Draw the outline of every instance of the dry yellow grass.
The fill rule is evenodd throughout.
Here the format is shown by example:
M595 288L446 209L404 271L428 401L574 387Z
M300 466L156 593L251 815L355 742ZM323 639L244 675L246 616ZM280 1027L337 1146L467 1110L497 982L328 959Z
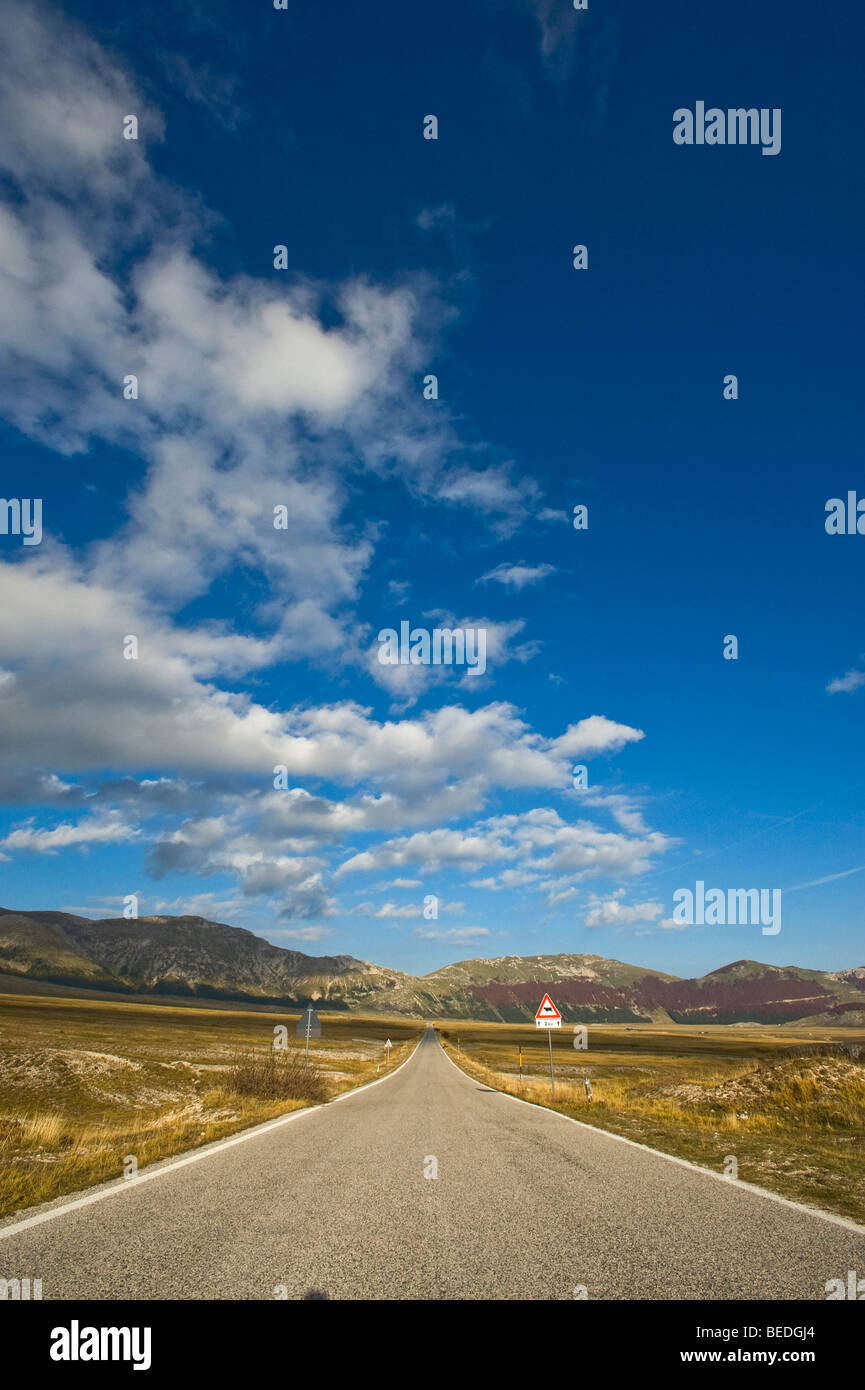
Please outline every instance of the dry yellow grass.
M277 1027L287 1027L290 1054L303 1050L293 1035L298 1015L14 995L0 997L0 1217L129 1172L133 1158L138 1168L305 1106L305 1099L238 1094L232 1068L239 1054L268 1055ZM322 1013L323 1037L310 1044L310 1062L322 1089L313 1093L330 1098L385 1073L385 1038L393 1039L391 1070L404 1060L419 1037L421 1025Z

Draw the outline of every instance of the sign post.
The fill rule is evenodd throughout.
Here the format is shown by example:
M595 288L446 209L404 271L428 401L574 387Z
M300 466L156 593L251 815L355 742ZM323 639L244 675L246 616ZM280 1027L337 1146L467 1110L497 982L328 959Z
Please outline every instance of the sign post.
M305 1037L305 1053L308 1058L310 1038L321 1038L321 1024L311 1004L301 1016L296 1029L297 1038Z
M551 1094L554 1099L555 1092L554 1069L552 1047L552 1036L551 1029L562 1027L562 1017L560 1012L556 1007L548 994L545 994L535 1016L536 1027L548 1029L548 1035L550 1066Z
M386 1064L389 1068L390 1057L392 1045L391 1041L389 1037L385 1045L386 1049Z

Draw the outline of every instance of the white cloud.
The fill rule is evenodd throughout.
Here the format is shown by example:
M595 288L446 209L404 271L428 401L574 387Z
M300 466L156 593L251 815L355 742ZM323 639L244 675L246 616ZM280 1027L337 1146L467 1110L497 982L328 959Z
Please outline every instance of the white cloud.
M424 411L417 397L415 372L428 359L427 333L440 315L426 277L383 286L359 276L330 287L292 276L220 278L193 252L213 220L199 202L158 179L147 164L147 144L162 137L162 123L120 65L70 21L12 1L5 12L4 53L0 58L0 161L18 181L21 197L9 201L0 218L0 261L6 310L0 330L1 406L18 428L64 453L86 450L94 436L136 451L147 460L147 476L129 499L130 524L93 550L96 583L136 590L162 604L178 604L206 591L216 577L239 563L262 572L281 595L280 627L272 643L274 657L352 651L338 608L354 602L373 548L375 527L352 528L343 518L347 503L346 474L359 465L400 476L413 491L513 514L534 485L514 482L503 465L476 470L447 459L464 455L445 413ZM123 116L130 111L139 115L139 140L122 139ZM139 378L139 400L122 399L122 377L131 372ZM288 529L273 530L273 506L287 506Z
M526 478L515 483L504 466L491 466L482 470L467 470L457 471L440 485L438 495L442 500L478 508L480 511L500 514L504 530L510 529L510 525L526 515L529 504L534 502L538 494L537 484Z
M455 944L471 943L483 939L491 934L487 928L480 927L468 928L439 929L435 928L416 928L414 934L422 939L443 941Z
M528 566L524 564L510 564L502 562L492 570L483 575L480 582L487 582L494 581L519 591L528 585L539 581L556 572L556 567L547 563L541 563L535 566Z
M472 637L470 650L474 661L478 659L480 640L484 645L484 670L470 672L465 664L389 664L381 662L380 655L384 649L376 634L367 650L365 664L372 679L392 693L397 708L406 709L432 686L451 683L468 692L486 688L494 673L510 662L526 663L537 654L540 644L535 640L516 642L525 627L525 621L519 619L497 622L485 617L465 617L458 619L445 610L424 611L419 622L409 622L409 636L420 628L430 632L437 628L477 632L482 630L484 637ZM400 634L400 621L407 621L404 617L397 618L387 615L378 632L389 628Z
M498 876L472 881L471 886L489 891L503 891L535 884L540 876L537 872L533 872L522 869L508 869L501 872Z
M640 935L657 930L681 930L683 925L670 918L662 918L664 904L657 901L649 901L629 906L620 900L624 890L620 890L611 897L604 899L592 897L584 925L588 928L612 927L629 929Z
M238 918L242 921L249 905L242 897L210 893L188 894L174 899L154 898L141 891L139 895L139 915L183 915L200 916L209 920L236 923ZM121 904L115 904L111 914L116 916Z
M623 793L604 803L625 834L557 821L551 811L454 830L451 823L479 814L495 791L568 791L572 758L615 752L644 737L642 731L593 714L556 737L536 733L512 704L451 705L410 718L378 719L355 701L287 708L254 697L254 679L280 663L307 660L333 672L368 673L406 706L438 679L428 668L370 668L369 631L355 616L382 527L353 516L356 477L365 470L427 501L469 508L505 535L526 518L562 516L540 506L539 489L481 446L464 447L446 410L425 410L416 383L446 313L430 277L314 283L297 274L220 275L199 254L217 220L198 199L155 175L147 154L163 137L163 120L118 61L63 15L9 0L0 59L0 164L14 193L0 210L0 411L27 436L70 457L101 443L141 460L118 530L85 548L62 544L63 519L46 504L45 538L37 553L0 564L5 601L0 608L0 709L5 731L0 777L18 802L93 808L76 823L17 825L3 842L7 855L147 839L154 873L227 874L237 886L237 901L266 897L283 920L330 917L338 910L326 881L338 853L347 856L339 874L411 864L448 865L473 873L495 864L502 886L529 886L538 875L632 874L670 842L648 831ZM454 619L440 610L422 616L449 626L486 626L489 670L532 659L539 646L520 620ZM184 620L190 604L217 593L229 576L240 576L257 599L227 602L223 622ZM173 65L192 99L229 110L233 94L215 73ZM502 566L487 577L519 589L553 567ZM273 769L284 764L297 787L273 791ZM367 849L350 842L367 832L399 836ZM124 401L120 385L129 372L138 377L139 399ZM123 117L139 116L139 141L122 139ZM406 581L391 580L390 601L401 608ZM138 637L138 660L123 659L128 634ZM461 695L475 689L475 677L455 672ZM146 837L132 819L164 818ZM285 507L287 529L273 527L274 507ZM447 208L429 213L429 225L449 221Z
M846 693L851 692L865 685L865 670L851 669L842 677L833 679L826 685L826 693Z
M618 751L628 743L642 740L645 736L643 731L612 722L604 716L592 715L579 721L576 725L569 726L565 734L554 740L550 746L563 757L572 758Z
M656 922L662 916L663 906L662 902L650 901L630 906L626 905L618 898L604 900L594 899L585 919L586 927L626 926Z
M571 875L573 880L602 875L631 876L647 871L653 859L676 843L657 831L635 836L604 830L584 819L574 824L565 823L553 808L540 808L526 813L494 817L463 830L441 828L384 841L350 857L336 870L336 877L416 864L429 874L443 867L460 868L472 873L487 865L510 861L528 873L553 873ZM479 886L492 886L490 879L482 879Z
M631 833L642 834L648 830L643 817L642 810L633 796L620 793L608 793L588 791L579 791L578 794L581 804L608 809L620 826Z
M842 871L784 889L785 893L804 890L816 886L821 886L827 883L836 881L862 871L865 870L865 865L860 865L853 868Z
M578 890L573 885L562 888L550 889L547 894L547 903L551 906L558 906L570 901L578 896Z
M383 842L372 849L352 856L337 869L337 878L349 873L366 872L375 869L398 867L409 864L420 864L426 872L431 873L443 866L464 866L471 869L495 859L508 857L512 852L505 845L489 835L446 828L439 828L431 831L419 832L411 836Z
M335 935L334 929L317 926L310 926L287 929L268 929L268 937L282 938L294 941L315 942Z
M0 842L6 849L34 853L55 854L60 850L72 847L85 849L91 845L124 843L134 839L139 833L137 829L126 824L115 813L102 817L92 817L74 824L65 822L53 828L38 828L31 819L16 827Z

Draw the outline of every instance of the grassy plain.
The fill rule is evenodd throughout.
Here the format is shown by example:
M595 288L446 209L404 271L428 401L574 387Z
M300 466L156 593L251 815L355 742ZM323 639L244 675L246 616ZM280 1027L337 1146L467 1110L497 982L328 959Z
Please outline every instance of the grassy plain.
M237 1093L232 1083L238 1061L271 1053L276 1025L287 1027L289 1049L305 1046L294 1037L299 1014L4 994L0 994L0 1217L90 1185L122 1176L133 1156L138 1168L299 1108L307 1101ZM310 1060L328 1099L385 1073L385 1039L392 1039L391 1070L406 1058L420 1035L422 1024L321 1012L322 1038L310 1042Z
M557 1110L579 1120L723 1173L735 1157L739 1178L791 1198L865 1223L865 1031L724 1026L695 1029L657 1025L588 1026L588 1049L575 1050L573 1026L554 1031L555 1099L551 1095L547 1034L525 1025L449 1023L436 1025L447 1052L466 1072L494 1087ZM588 1078L594 1099L587 1098L583 1079Z

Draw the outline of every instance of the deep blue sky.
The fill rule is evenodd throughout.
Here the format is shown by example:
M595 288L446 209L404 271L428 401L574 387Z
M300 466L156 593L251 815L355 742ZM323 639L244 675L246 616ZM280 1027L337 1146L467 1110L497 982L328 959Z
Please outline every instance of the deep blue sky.
M850 4L826 14L800 3L653 6L596 1L576 16L565 0L308 6L292 1L287 12L236 4L68 5L63 13L14 5L11 116L26 129L2 148L9 215L39 254L17 277L44 315L3 337L3 495L43 498L45 538L37 548L0 535L8 627L0 630L0 709L9 763L0 902L113 916L133 891L143 912L197 910L310 951L345 952L420 972L465 956L585 950L692 975L741 957L835 969L864 963L863 680L830 693L829 684L865 667L861 596L865 537L825 534L825 501L865 487L862 463L860 13ZM354 702L365 712L363 770L347 772L351 752L291 764L290 785L330 802L333 830L260 836L259 799L272 793L272 743L220 764L231 731L185 753L163 730L182 717L199 731L221 690L248 697L288 733L321 708ZM379 629L434 613L513 626L484 680L429 681L400 694L364 658ZM539 738L562 778L511 776L494 750L481 767L434 736L429 771L415 769L412 732L447 705L470 714L500 701L511 707L502 743ZM256 550L255 535L291 478L333 489L314 513L341 554L365 545L346 582L319 583L314 543L300 573ZM749 926L671 929L672 893L702 877L709 886L785 889L781 934ZM673 110L696 104L782 108L782 151L674 145ZM310 314L317 336L313 352L288 339L272 351L281 381L265 419L235 385L263 335L250 301ZM374 297L409 296L412 325L391 357L367 322L347 328L339 296L360 281ZM170 645L146 692L128 688L115 637L135 630L132 605ZM644 733L583 756L549 744L592 715ZM270 642L268 657L177 667L218 634ZM340 333L356 353L351 387L332 404L333 371L315 353ZM129 431L113 400L145 343L152 352L140 372L145 405ZM118 293L113 309L74 271L73 241ZM482 576L515 564L554 567L520 589ZM359 797L401 798L386 826L365 820ZM140 149L111 141L126 111L142 112ZM405 756L381 752L377 724L406 725ZM581 807L566 772L585 761L596 803ZM44 90L63 94L62 136L35 104ZM206 283L207 319L194 310L169 313L194 283ZM162 305L163 257L181 248L185 264ZM540 809L556 815L556 841L525 837ZM147 807L132 784L159 777L169 800ZM546 863L577 822L585 829L569 862ZM60 616L51 575L83 586ZM495 507L470 490L465 479L496 481ZM473 828L484 844L468 863L456 844ZM568 520L577 502L589 505L589 531L576 533ZM167 440L173 452L154 506L154 475ZM408 835L457 832L425 853ZM439 375L440 401L420 400L424 373ZM190 500L186 480L200 449L203 485ZM462 792L452 815L434 797L443 784ZM426 893L442 900L437 922L417 915ZM608 926L612 904L650 909ZM249 451L249 486L226 481ZM589 246L589 270L572 269L574 243ZM738 375L739 400L722 400L724 374ZM291 272L273 270L276 243L287 245ZM295 610L309 596L321 609L310 626ZM421 138L426 114L438 115L439 140ZM729 633L739 636L739 660L721 658ZM366 851L375 867L338 870ZM249 537L231 519L250 504ZM130 559L130 536L150 558Z

